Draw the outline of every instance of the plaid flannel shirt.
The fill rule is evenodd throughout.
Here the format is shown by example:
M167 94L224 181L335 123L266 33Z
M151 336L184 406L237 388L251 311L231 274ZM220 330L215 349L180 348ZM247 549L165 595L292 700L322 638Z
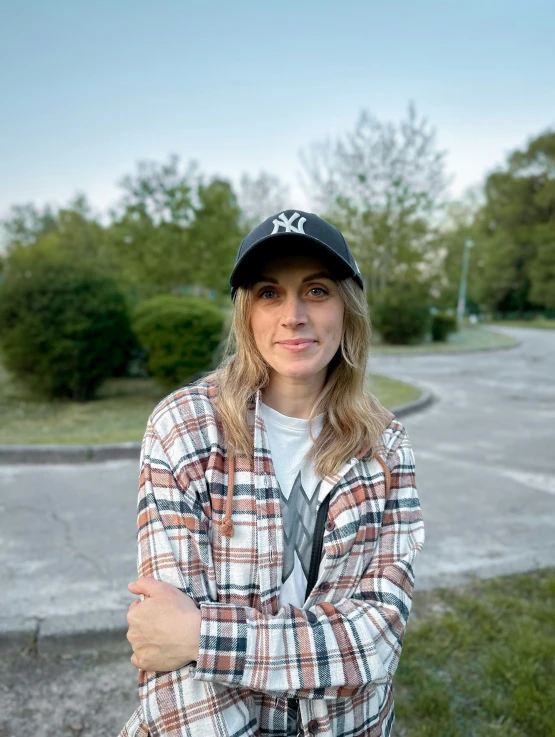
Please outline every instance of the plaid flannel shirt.
M411 605L414 582L413 563L424 542L424 527L415 481L414 456L404 426L393 418L383 432L380 453L390 473L390 491L386 494L385 472L376 458L349 459L335 477L326 477L320 486L319 501L332 491L318 580L302 608L279 606L284 544L279 492L262 417L259 412L260 391L247 409L254 436L254 459L236 458L233 506L234 536L225 538L219 531L226 500L228 457L212 406L217 390L206 382L175 391L157 406L149 419L142 446L138 514L138 573L176 586L196 601L202 614L198 661L171 672L139 672L140 705L120 732L120 737L275 737L286 734L287 698L298 698L303 734L327 737L386 737L392 734L394 718L392 679L397 666Z

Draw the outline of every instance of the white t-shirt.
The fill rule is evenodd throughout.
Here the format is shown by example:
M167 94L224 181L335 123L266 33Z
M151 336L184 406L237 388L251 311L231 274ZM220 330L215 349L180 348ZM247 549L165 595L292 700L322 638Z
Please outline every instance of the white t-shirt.
M267 431L272 459L281 493L281 503L284 533L284 560L282 582L280 593L280 606L291 604L299 608L304 605L318 501L318 491L321 480L315 474L313 466L305 457L312 446L308 420L286 416L261 403L261 414ZM313 422L313 437L317 437L322 428L323 415L318 415Z

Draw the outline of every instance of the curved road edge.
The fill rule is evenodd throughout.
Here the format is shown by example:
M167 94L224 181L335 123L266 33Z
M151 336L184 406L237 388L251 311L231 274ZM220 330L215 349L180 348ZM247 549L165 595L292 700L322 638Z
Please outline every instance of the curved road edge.
M141 446L141 442L126 442L126 443L87 445L0 445L0 464L5 465L36 464L78 464L92 462L101 462L117 460L139 460ZM432 393L422 390L420 397L416 400L392 409L395 416L399 418L426 409L435 399Z

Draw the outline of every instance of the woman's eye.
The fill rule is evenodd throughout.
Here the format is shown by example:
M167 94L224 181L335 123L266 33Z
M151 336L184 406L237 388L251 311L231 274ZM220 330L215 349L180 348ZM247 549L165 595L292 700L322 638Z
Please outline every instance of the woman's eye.
M259 294L259 298L267 299L272 298L276 294L275 290L267 289L263 289Z
M266 289L262 289L258 294L258 298L267 300L272 299L277 297L277 292L273 289L268 288ZM322 287L314 287L309 290L309 293L313 296L318 297L327 295L328 291Z

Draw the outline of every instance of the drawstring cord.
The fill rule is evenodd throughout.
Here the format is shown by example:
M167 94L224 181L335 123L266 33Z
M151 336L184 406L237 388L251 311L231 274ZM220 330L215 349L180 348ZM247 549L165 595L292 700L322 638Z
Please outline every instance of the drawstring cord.
M234 482L235 460L234 456L231 452L228 456L228 486L226 498L225 513L220 525L220 531L222 536L231 538L234 534L234 529L232 517L232 506L234 487Z

